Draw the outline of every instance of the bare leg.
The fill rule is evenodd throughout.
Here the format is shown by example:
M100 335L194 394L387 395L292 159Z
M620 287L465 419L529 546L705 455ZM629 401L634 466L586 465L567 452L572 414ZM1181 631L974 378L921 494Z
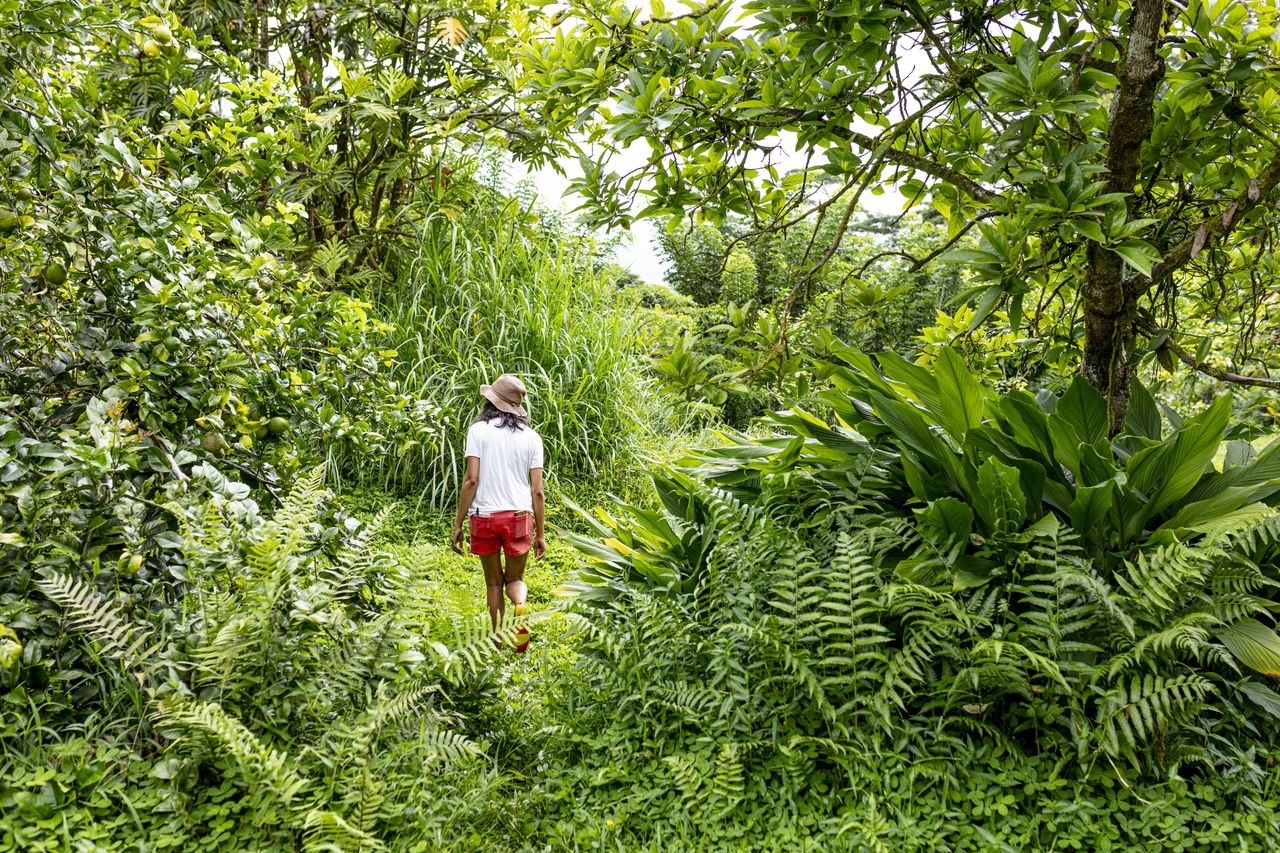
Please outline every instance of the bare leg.
M491 617L491 623L495 630L505 614L505 601L503 597L504 570L502 564L501 551L494 554L480 557L485 577L487 606Z
M525 604L527 595L527 589L524 580L524 573L528 558L528 553L517 556L507 555L506 564L503 574L507 595L513 605L519 606Z

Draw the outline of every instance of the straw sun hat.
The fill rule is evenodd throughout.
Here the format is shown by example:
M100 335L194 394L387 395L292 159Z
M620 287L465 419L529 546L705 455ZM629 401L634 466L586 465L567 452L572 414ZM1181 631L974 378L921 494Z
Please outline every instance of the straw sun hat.
M524 417L528 416L521 404L527 392L524 385L518 377L510 374L502 374L490 385L482 385L479 392L497 408L502 411Z

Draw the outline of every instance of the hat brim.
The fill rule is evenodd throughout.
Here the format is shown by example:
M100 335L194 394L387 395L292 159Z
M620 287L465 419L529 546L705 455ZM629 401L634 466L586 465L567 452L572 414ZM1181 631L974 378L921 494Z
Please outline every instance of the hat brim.
M491 385L482 385L480 388L480 393L499 410L522 417L527 417L527 413L521 405L517 404L513 404L503 399L493 390Z

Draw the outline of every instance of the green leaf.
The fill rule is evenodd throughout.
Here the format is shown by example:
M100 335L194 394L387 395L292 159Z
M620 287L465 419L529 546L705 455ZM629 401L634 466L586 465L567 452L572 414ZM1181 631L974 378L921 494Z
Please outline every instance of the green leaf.
M1280 718L1280 695L1263 684L1253 681L1244 681L1237 685L1237 689L1260 708L1275 718Z
M1127 412L1125 424L1126 429L1133 434L1157 440L1162 438L1163 425L1159 410L1150 392L1139 381L1134 381L1131 386L1129 407Z
M1111 249L1117 254L1133 269L1145 276L1150 276L1153 265L1159 262L1162 258L1161 254L1150 244L1145 241L1137 239L1127 239Z
M1280 677L1280 637L1270 628L1254 619L1245 619L1219 630L1218 638L1239 662L1252 669L1266 675Z
M985 409L985 392L982 386L968 371L962 359L951 347L942 350L935 365L938 394L940 406L936 414L941 424L958 442L962 442L966 432L982 422Z
M973 509L962 501L951 497L944 497L930 503L926 508L915 510L920 530L927 540L941 551L948 552L958 545L962 546L968 543L974 519Z
M1097 485L1079 488L1070 508L1070 514L1072 525L1075 529L1084 532L1093 531L1112 508L1117 482L1112 480Z
M1067 390L1058 400L1051 423L1055 420L1061 420L1070 425L1075 431L1079 441L1090 444L1106 438L1108 430L1108 410L1105 398L1082 377L1076 376Z
M1090 240L1101 243L1105 242L1105 237L1100 224L1096 220L1082 219L1069 221L1068 225L1078 233Z
M1134 487L1147 494L1149 501L1146 517L1152 518L1186 496L1209 471L1212 460L1223 438L1230 415L1230 396L1224 396L1219 398L1204 412L1186 421L1164 444L1142 450L1130 458L1127 465L1130 482Z
M978 494L975 502L977 510L993 534L1006 535L1016 532L1025 518L1025 495L1020 483L1019 470L990 457L978 469Z

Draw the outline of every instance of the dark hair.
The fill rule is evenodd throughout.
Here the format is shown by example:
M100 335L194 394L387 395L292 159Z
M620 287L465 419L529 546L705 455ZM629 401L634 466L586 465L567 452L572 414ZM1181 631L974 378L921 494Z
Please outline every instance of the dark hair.
M530 426L527 417L499 410L492 402L486 401L475 423L499 420L498 427L518 431Z

